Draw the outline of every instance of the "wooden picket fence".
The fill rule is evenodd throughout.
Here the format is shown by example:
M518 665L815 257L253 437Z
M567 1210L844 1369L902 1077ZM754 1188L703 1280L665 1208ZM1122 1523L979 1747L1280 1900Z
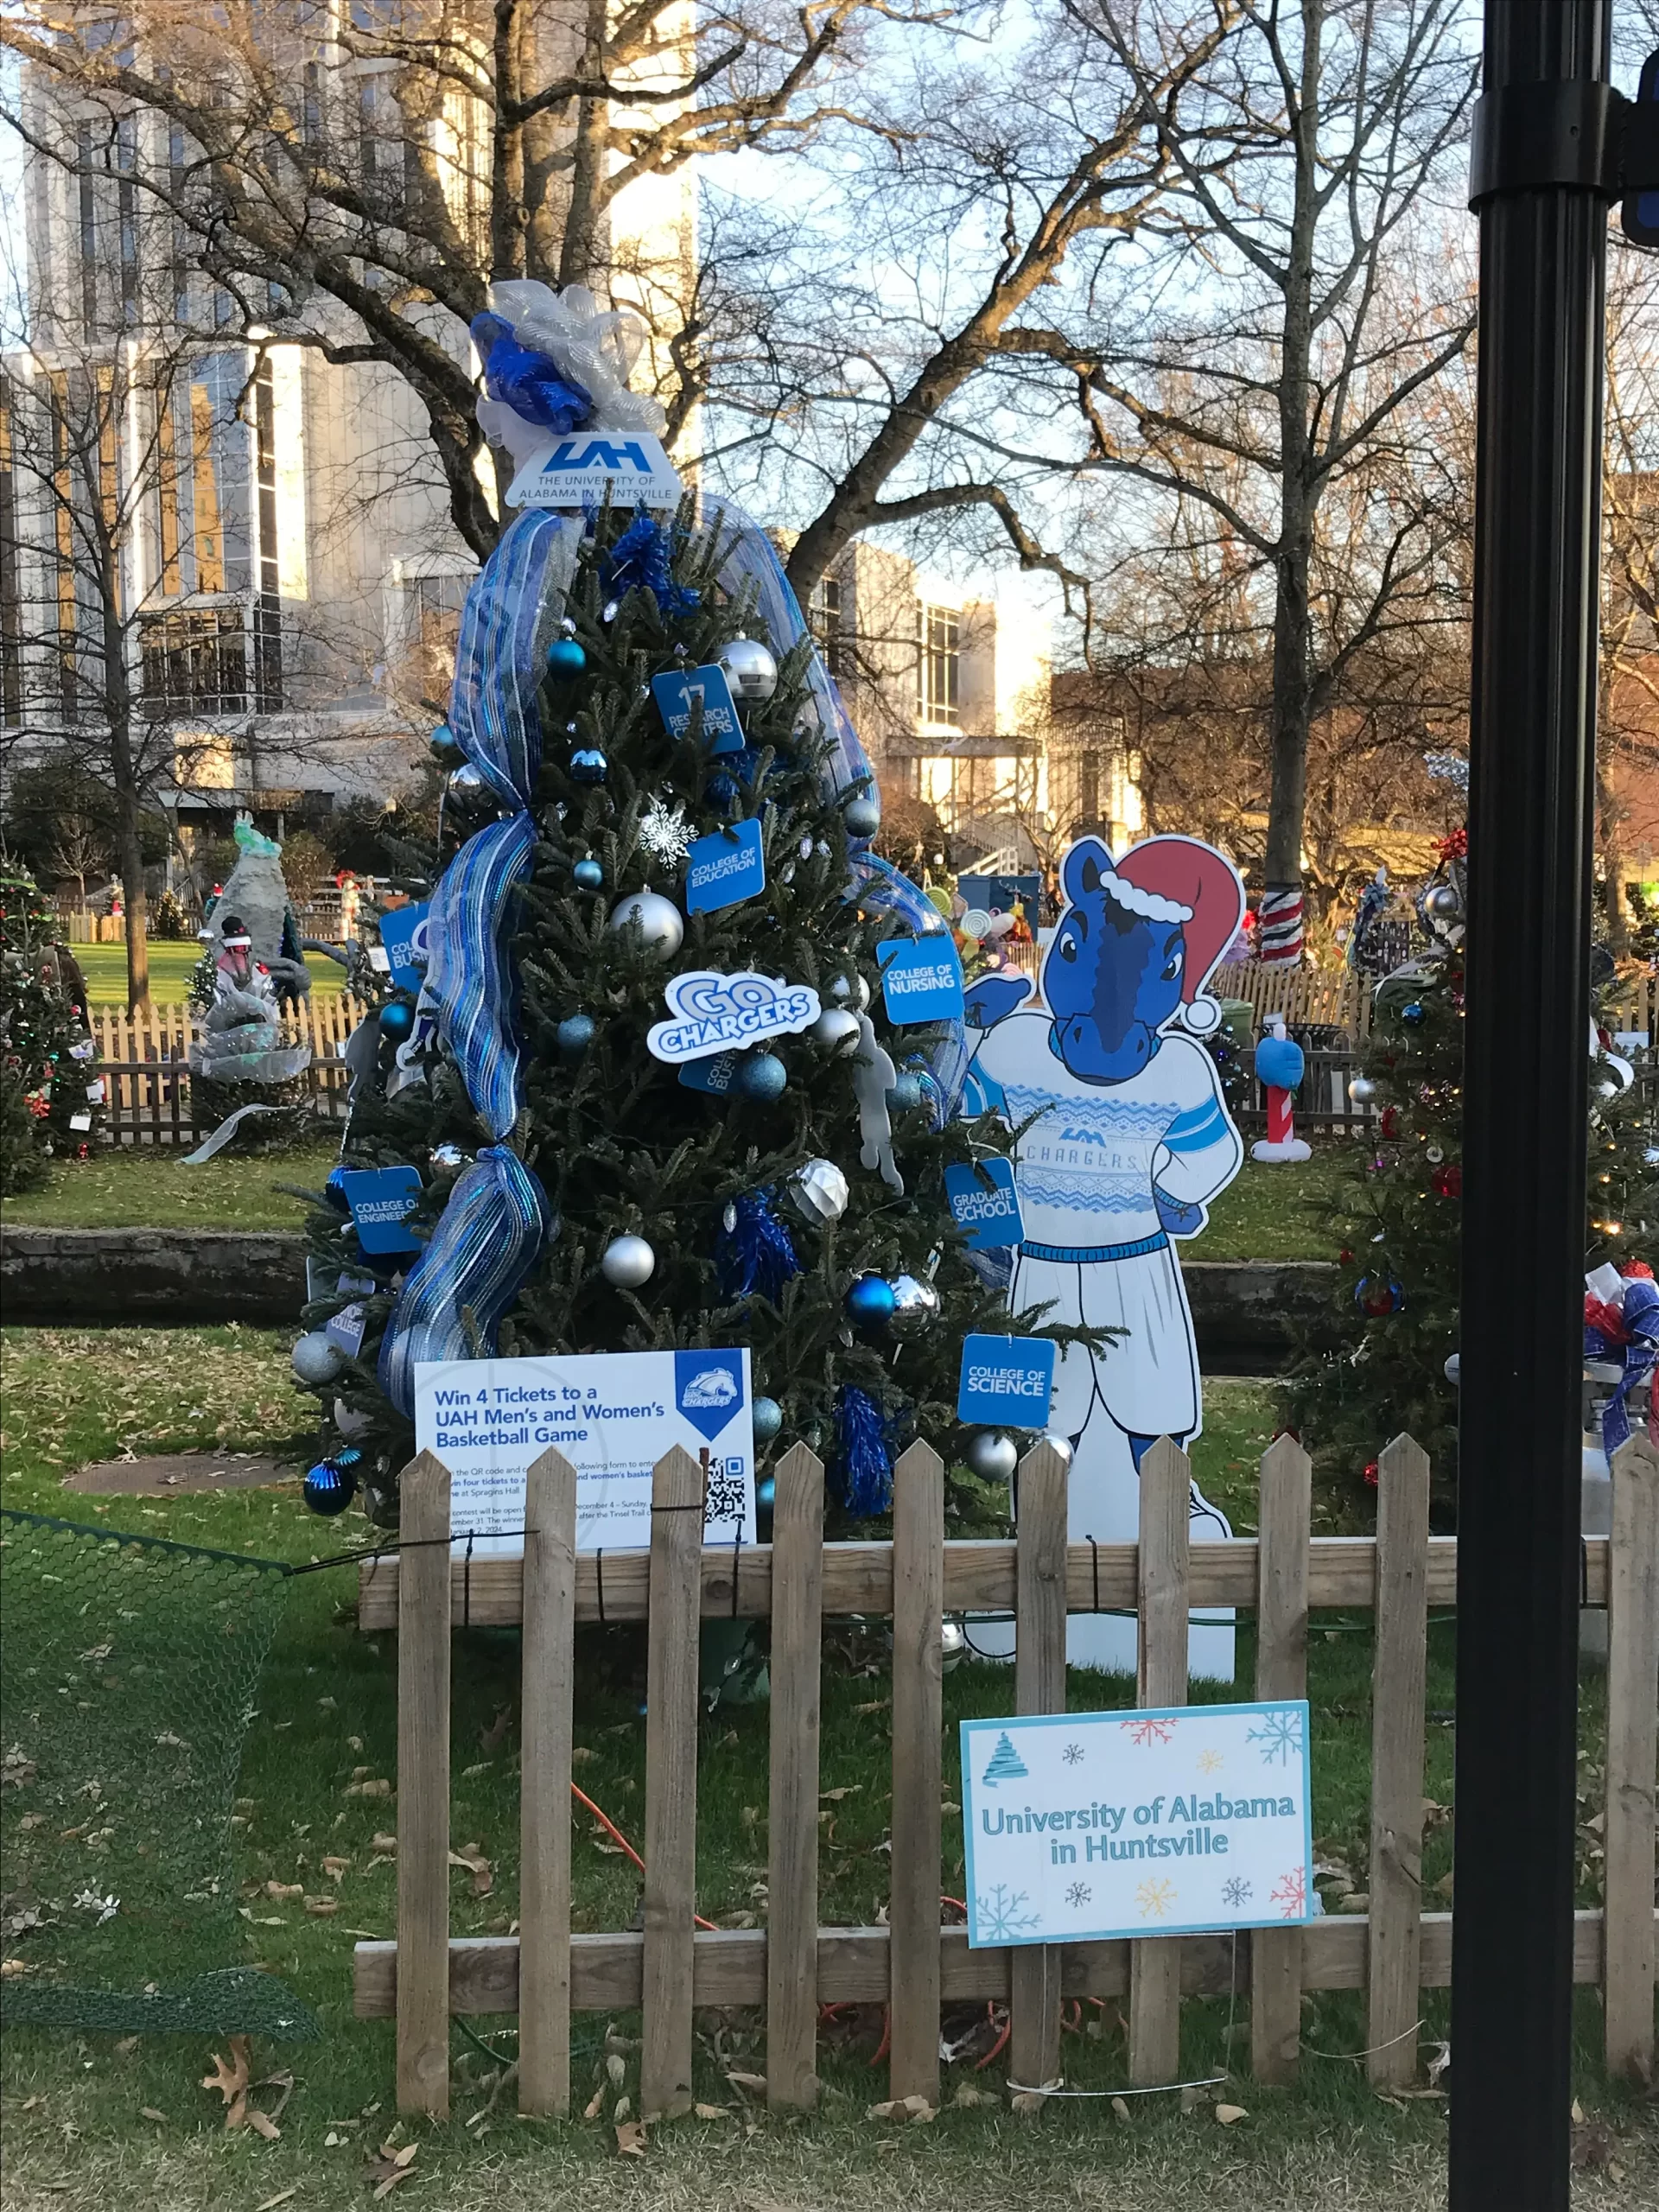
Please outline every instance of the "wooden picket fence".
M136 1014L117 1007L93 1005L88 1013L100 1060L95 1072L105 1078L108 1131L117 1144L192 1145L205 1131L195 1121L188 1062L196 1015L188 1004L158 1003ZM345 1042L367 1009L343 994L313 993L298 1007L289 1010L283 1023L285 1042L311 1044L314 1057L307 1075L313 1110L325 1120L343 1118L346 1109Z
M766 2096L779 2108L813 2104L819 2007L860 2001L888 2006L890 2094L939 2101L941 2004L970 1999L1008 2007L1010 2082L1041 2089L1058 2082L1063 2000L1128 1996L1130 2075L1141 2088L1175 2082L1183 1995L1248 1995L1253 2070L1282 2082L1297 2072L1303 1990L1350 1988L1367 1993L1364 2063L1376 2085L1408 2084L1417 2072L1421 1989L1450 1983L1452 1914L1423 1911L1421 1883L1427 1608L1455 1601L1457 1542L1429 1535L1429 1460L1408 1436L1382 1452L1375 1538L1311 1538L1311 1463L1287 1436L1262 1457L1258 1539L1190 1544L1188 1462L1167 1439L1152 1446L1141 1470L1138 1544L1067 1543L1067 1465L1045 1443L1022 1461L1014 1541L946 1542L943 1461L919 1440L898 1462L892 1541L824 1543L823 1465L800 1444L777 1467L773 1541L751 1549L702 1547L702 1468L677 1447L654 1468L650 1550L577 1554L575 1472L551 1449L529 1470L524 1557L454 1558L448 1469L424 1452L403 1474L403 1551L360 1568L359 1625L398 1631L397 1904L396 1941L359 1942L354 1958L358 2017L396 2017L397 2101L404 2111L448 2113L451 2015L518 2014L519 2106L531 2114L569 2110L571 2012L641 2010L644 2116L683 2113L691 2103L694 2006L750 2006L765 2010ZM1341 1605L1376 1611L1369 1911L1268 1930L970 1951L962 1926L941 1925L942 1622L952 1611L1013 1611L1018 1624L1010 1704L1022 1714L1065 1709L1066 1613L1133 1607L1139 1619L1139 1702L1177 1706L1186 1698L1189 1610L1215 1605L1255 1609L1257 1697L1304 1697L1310 1609ZM1575 1915L1574 1980L1602 1986L1609 2066L1643 2074L1654 2056L1656 1761L1659 1745L1659 1453L1635 1440L1614 1460L1612 1535L1584 1541L1584 1602L1610 1613L1604 1907ZM648 1622L644 1907L641 1929L572 1934L570 1808L575 1624L599 1618ZM695 1927L699 1619L771 1619L769 1860L765 1928L705 1930ZM451 1635L464 1622L522 1625L521 1861L518 1936L452 1939L448 1931ZM818 1924L820 1649L824 1618L853 1613L892 1618L892 1885L886 1926Z

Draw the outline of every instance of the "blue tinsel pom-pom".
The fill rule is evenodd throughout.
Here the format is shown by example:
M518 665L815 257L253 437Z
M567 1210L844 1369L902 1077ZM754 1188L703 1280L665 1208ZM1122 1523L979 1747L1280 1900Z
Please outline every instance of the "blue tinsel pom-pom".
M836 1409L836 1469L842 1500L849 1512L861 1518L883 1514L891 1508L893 1468L886 1425L878 1405L867 1392L849 1384L839 1392Z
M699 605L700 593L673 582L670 569L672 543L670 532L648 512L641 511L608 553L601 556L600 568L609 597L619 600L630 588L651 589L663 614L674 616L688 613Z
M349 1205L342 1181L346 1171L343 1163L331 1169L325 1185L324 1195L327 1203L342 1213L349 1211Z
M722 1230L716 1253L716 1265L723 1294L729 1299L757 1293L776 1304L785 1284L802 1269L788 1230L772 1211L772 1193L763 1191L744 1194L734 1201L735 1221L732 1229Z

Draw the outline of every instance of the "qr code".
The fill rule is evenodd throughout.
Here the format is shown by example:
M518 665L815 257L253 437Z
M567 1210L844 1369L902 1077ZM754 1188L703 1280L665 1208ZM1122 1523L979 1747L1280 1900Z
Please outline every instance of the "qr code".
M746 1515L747 1496L741 1462L711 1460L709 1471L704 1511L705 1530L725 1524L729 1529L741 1525Z

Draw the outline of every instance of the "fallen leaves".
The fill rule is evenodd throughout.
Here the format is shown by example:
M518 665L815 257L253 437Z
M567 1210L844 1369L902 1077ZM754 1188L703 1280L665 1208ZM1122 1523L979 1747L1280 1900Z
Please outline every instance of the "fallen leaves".
M211 2071L201 2078L200 2087L220 2094L226 2107L225 2127L228 2131L246 2127L267 2141L279 2139L281 2132L276 2123L294 2088L294 2075L284 2069L255 2082L251 2075L250 2038L245 2034L229 2037L230 2060L215 2051L211 2054ZM251 2102L254 2090L275 2088L279 2093L273 2108L269 2111ZM142 2116L161 2120L164 2115L146 2109Z
M461 1845L459 1850L451 1848L448 1855L448 1865L466 1869L472 1877L472 1892L474 1897L485 1897L492 1891L493 1881L493 1872L491 1861L484 1855L480 1843L474 1841Z
M275 2208L290 2200L299 2193L300 2184L296 2183L266 2199L255 2208L255 2212L275 2212Z
M347 1784L343 1794L349 1798L386 1798L391 1795L392 1786L389 1778L372 1777Z
M1217 2103L1214 2108L1214 2117L1219 2125L1230 2126L1249 2116L1247 2108L1230 2103Z
M620 2155L626 2157L645 2158L648 2146L648 2136L645 2123L638 2120L627 2120L616 2125L614 2131L616 2147Z
M380 2146L379 2156L368 2161L365 2179L373 2184L372 2195L376 2201L383 2199L399 2183L410 2177L419 2145L414 2143L394 2147L390 2139Z
M867 2108L866 2118L870 2120L901 2120L910 2124L929 2124L938 2117L938 2108L919 2094L912 2094L904 2098L889 2100L874 2104Z

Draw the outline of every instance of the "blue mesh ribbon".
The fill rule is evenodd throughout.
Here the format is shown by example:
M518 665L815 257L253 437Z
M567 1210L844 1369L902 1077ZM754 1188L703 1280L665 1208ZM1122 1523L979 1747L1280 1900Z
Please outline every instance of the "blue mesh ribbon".
M505 804L527 807L534 798L541 762L541 728L537 695L545 674L546 652L561 619L580 545L580 524L543 510L525 510L508 525L468 594L461 619L448 725L467 759Z
M499 1325L553 1226L545 1194L537 1177L506 1147L490 1147L456 1179L435 1232L404 1281L382 1339L377 1370L381 1389L405 1417L413 1417L416 1364L493 1356ZM475 1340L466 1325L468 1311L477 1331Z
M844 1385L838 1393L836 1407L836 1465L842 1497L849 1512L864 1519L887 1512L892 1503L893 1465L886 1422L874 1399L857 1386Z
M610 595L620 599L628 589L651 589L663 613L676 616L691 612L699 605L700 592L675 583L670 569L674 541L669 531L648 512L642 509L611 549L599 556L601 575Z
M537 832L533 817L524 810L479 830L451 861L434 891L429 923L429 966L420 1004L435 1014L439 1033L457 1062L473 1104L493 1139L503 1140L515 1125L519 1104L524 1051L516 1033L516 982L506 943L512 893L530 872Z
M735 599L752 593L758 617L780 659L811 633L769 536L734 502L705 492L701 504L704 524L732 537L717 571L721 586ZM808 696L797 726L816 730L830 745L822 772L826 798L833 799L858 785L875 790L875 774L833 678L814 642L804 671ZM853 895L867 911L891 916L918 934L938 932L944 926L940 916L918 886L868 849L868 840L853 839ZM923 1050L937 1086L931 1123L937 1132L957 1111L968 1069L968 1053L960 1021L940 1025Z

